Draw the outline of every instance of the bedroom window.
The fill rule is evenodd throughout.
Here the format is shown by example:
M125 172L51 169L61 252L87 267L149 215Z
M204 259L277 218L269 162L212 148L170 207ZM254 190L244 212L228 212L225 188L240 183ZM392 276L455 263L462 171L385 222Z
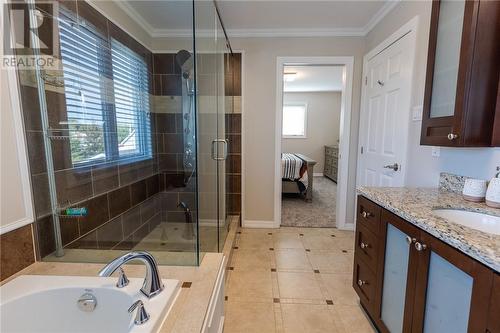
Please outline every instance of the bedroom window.
M307 118L307 104L303 103L298 104L287 104L283 106L283 121L282 134L283 138L306 138Z

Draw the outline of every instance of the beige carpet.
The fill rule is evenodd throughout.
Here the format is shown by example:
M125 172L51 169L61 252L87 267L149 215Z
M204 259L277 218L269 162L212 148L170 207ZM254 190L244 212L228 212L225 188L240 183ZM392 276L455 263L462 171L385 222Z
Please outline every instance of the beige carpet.
M297 195L282 195L282 226L301 227L329 227L331 228L336 226L335 220L336 210L336 195L337 187L336 183L325 177L314 177L313 194L312 202L307 202L302 198Z

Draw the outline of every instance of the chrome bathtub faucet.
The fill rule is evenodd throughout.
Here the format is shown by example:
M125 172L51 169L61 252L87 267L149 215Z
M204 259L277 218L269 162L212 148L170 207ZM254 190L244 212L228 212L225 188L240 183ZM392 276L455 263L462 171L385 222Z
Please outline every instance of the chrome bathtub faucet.
M165 288L160 277L157 263L153 256L149 253L145 251L134 251L125 254L115 259L108 264L99 272L99 276L104 277L109 277L118 269L123 265L133 260L138 260L142 262L146 265L146 275L141 289L140 290L146 297L151 298L161 292ZM121 274L118 286L122 281L123 283Z

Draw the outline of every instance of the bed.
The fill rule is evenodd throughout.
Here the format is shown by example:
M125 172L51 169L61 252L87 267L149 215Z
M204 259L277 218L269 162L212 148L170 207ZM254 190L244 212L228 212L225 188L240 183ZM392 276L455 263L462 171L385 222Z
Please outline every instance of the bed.
M312 201L313 185L314 165L318 162L302 154L296 153L282 153L282 194L303 194L306 201ZM302 177L299 176L297 168L302 169L303 173Z

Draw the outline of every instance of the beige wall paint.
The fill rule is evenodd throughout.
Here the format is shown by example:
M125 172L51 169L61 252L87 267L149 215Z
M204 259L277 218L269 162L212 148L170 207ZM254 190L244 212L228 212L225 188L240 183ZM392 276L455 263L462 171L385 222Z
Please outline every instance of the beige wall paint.
M284 94L284 104L289 103L307 103L307 128L306 132L307 138L282 138L282 152L301 153L317 161L314 171L316 173L322 173L324 168L324 145L337 145L339 136L341 101L341 92L290 92Z
M347 223L354 223L355 175L356 156L358 137L359 108L362 62L362 58L365 49L363 37L323 37L319 38L234 38L230 40L234 50L244 50L243 73L243 123L244 140L243 144L244 164L244 178L245 188L244 197L245 219L255 221L274 221L274 195L275 141L276 83L276 57L281 56L354 56L354 72L351 122L350 155L350 161L348 185L348 194Z

